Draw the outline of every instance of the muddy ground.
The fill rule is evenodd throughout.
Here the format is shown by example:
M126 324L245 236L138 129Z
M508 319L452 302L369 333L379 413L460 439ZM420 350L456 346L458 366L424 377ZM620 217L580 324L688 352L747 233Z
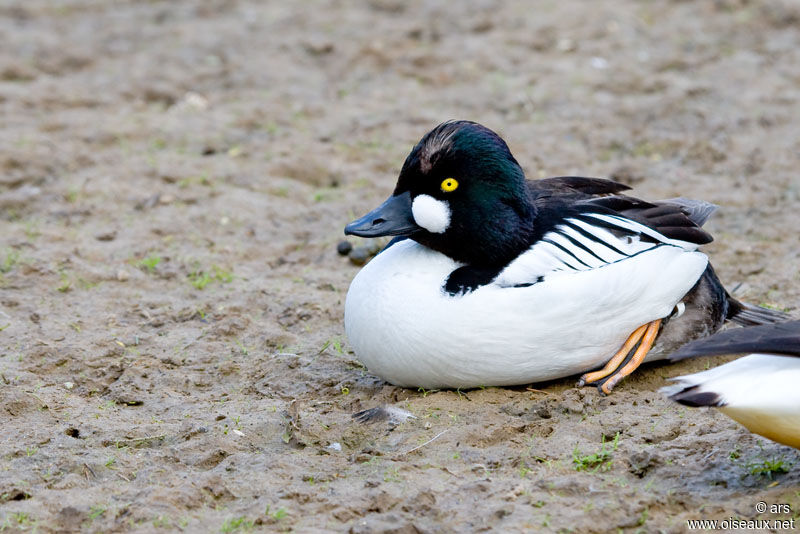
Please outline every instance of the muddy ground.
M800 314L800 170L800 6L790 0L539 2L356 1L268 2L237 0L207 2L42 0L0 4L0 531L210 531L467 532L472 531L683 532L687 520L800 516L800 453L754 436L715 411L683 409L656 393L668 377L705 368L709 361L647 366L605 399L592 389L575 389L573 379L527 387L431 392L395 388L370 375L348 350L342 320L344 296L357 267L335 252L344 224L385 198L410 147L435 124L450 117L475 119L501 132L530 177L572 174L617 178L647 199L684 196L709 200L723 207L707 225L717 240L706 248L721 278L741 298ZM397 427L354 423L350 414L385 402L400 404L418 417ZM758 502L790 504L791 512L757 515Z

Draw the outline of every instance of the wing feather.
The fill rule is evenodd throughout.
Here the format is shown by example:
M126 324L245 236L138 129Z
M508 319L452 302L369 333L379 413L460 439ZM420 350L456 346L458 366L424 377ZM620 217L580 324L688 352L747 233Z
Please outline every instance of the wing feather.
M670 356L670 361L675 361L703 355L719 355L723 354L758 353L777 354L800 357L800 321L796 321L727 330L709 337L686 344Z

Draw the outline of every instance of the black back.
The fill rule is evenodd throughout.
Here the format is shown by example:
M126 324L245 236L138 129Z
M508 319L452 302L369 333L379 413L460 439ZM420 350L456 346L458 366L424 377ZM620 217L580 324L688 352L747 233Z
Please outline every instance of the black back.
M528 181L529 188L535 190L546 190L564 194L577 194L589 197L593 196L610 195L616 194L631 189L626 185L606 179L571 176L561 176L548 178L532 181Z

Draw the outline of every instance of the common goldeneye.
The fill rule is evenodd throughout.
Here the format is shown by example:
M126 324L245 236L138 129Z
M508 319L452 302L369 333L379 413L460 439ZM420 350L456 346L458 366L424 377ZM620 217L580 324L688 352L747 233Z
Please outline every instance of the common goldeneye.
M754 432L777 442L800 449L800 339L800 320L785 323L730 330L687 344L669 358L673 361L703 355L754 353L710 370L674 378L677 384L662 389L671 399L688 406L713 406Z
M406 159L393 194L381 206L346 226L344 233L363 237L398 236L354 277L345 300L345 329L356 355L371 372L399 386L432 388L527 384L585 372L608 363L605 369L582 376L581 383L598 384L606 394L643 361L661 358L680 344L715 332L727 318L751 324L776 321L776 313L739 303L727 294L698 246L713 240L700 226L716 207L708 203L681 199L651 203L619 194L629 187L607 180L565 176L529 182L504 141L496 133L472 121L449 121L438 126L423 137Z

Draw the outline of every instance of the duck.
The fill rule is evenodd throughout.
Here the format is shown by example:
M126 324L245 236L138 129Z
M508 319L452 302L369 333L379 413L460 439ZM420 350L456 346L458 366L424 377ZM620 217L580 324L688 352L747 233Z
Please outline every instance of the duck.
M673 401L689 407L714 407L752 432L779 443L800 449L800 374L800 321L793 321L728 330L687 344L669 357L670 362L704 355L749 354L730 362L702 372L671 378L677 383L660 390Z
M716 208L713 204L682 198L650 202L622 194L630 187L610 180L573 176L528 180L504 140L491 129L470 120L444 121L422 137L405 160L392 195L377 208L346 225L344 234L368 238L392 236L390 243L354 276L345 299L344 322L346 334L354 353L370 372L397 386L432 389L522 385L584 373L578 385L596 385L605 395L643 362L663 358L685 342L715 333L727 319L744 324L764 324L784 319L779 313L737 301L726 292L700 247L713 239L701 226Z

